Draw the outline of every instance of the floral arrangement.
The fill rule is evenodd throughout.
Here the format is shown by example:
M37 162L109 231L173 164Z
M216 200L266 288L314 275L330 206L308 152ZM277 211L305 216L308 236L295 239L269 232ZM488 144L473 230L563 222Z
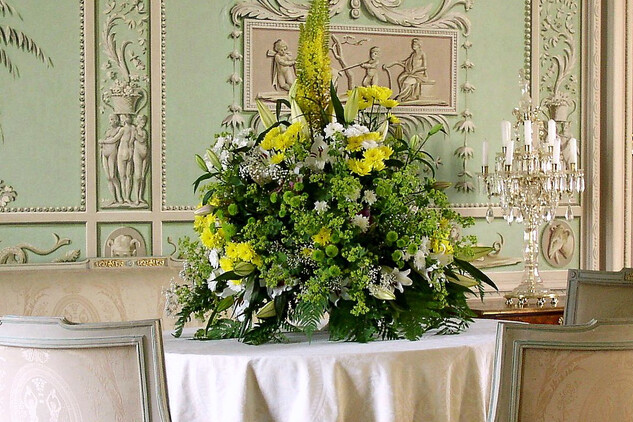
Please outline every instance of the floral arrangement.
M284 340L284 332L299 331L311 336L327 315L330 339L366 342L376 339L419 338L425 331L436 328L447 334L464 329L472 316L465 299L473 287L483 293L482 282L493 284L486 276L467 261L491 250L473 246L475 238L451 236L453 227L473 224L452 210L442 189L447 186L427 176L434 173L434 158L423 148L431 136L443 130L442 126L433 127L424 138L415 134L406 140L392 111L397 105L389 88L374 86L349 90L344 106L332 85L328 52L328 0L313 0L306 24L301 27L296 80L288 99L280 102L275 113L258 103L260 121L265 129L259 133L247 129L235 134L219 134L204 156L196 156L203 173L196 181L194 189L201 191L202 203L196 212L194 227L200 239L180 241L186 261L182 276L188 283L171 286L172 298L179 306L176 336L180 335L184 324L194 316L208 320L206 326L195 333L197 339L237 338L252 344ZM281 116L281 103L291 110L288 117Z

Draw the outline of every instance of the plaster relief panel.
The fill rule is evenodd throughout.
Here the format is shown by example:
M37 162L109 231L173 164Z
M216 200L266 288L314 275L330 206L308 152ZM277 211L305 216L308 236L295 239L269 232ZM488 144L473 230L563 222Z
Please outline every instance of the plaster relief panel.
M130 227L123 227L114 231L109 235L104 244L105 257L128 257L145 256L147 255L147 251L144 239L140 232Z
M150 197L149 187L150 149L150 129L148 125L150 113L150 55L149 51L150 37L149 30L150 18L149 1L138 1L108 0L99 2L97 12L97 27L99 31L99 45L97 73L99 90L97 124L97 151L100 164L99 185L99 204L101 208L132 208L145 209L149 207Z

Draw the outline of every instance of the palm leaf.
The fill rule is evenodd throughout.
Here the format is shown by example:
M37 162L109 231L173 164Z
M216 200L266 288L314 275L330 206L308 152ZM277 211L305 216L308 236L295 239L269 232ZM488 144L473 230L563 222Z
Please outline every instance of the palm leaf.
M49 66L53 66L51 58L46 55L36 43L33 39L28 36L21 31L6 25L0 25L0 42L6 46L13 46L23 51L31 54L41 61Z
M11 15L16 16L21 20L22 20L22 18L15 8L12 7L9 3L4 0L0 0L0 14L3 16L8 16L6 15L13 16Z

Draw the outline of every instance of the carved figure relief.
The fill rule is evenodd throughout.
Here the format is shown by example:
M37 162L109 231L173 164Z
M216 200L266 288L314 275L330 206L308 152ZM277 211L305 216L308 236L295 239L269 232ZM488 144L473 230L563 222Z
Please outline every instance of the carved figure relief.
M546 226L543 232L541 241L542 245L543 254L547 262L553 267L560 268L568 265L573 257L575 246L575 239L573 231L571 227L567 222L560 220L555 220Z
M341 97L345 97L347 91L357 85L369 86L379 84L391 88L400 104L399 110L404 114L419 115L436 112L451 114L456 113L457 79L457 30L394 29L387 27L362 27L343 25L332 25L330 29L331 39L330 45L333 79ZM256 110L256 98L269 102L271 107L276 99L286 97L291 84L295 80L293 51L297 49L299 24L295 22L264 22L245 20L245 79L244 101L246 110ZM268 75L256 69L271 69Z
M112 0L107 3L103 13L104 19L101 43L105 60L101 68L106 77L101 87L101 115L108 107L112 111L109 116L109 124L98 143L104 173L110 198L102 200L104 208L145 208L149 207L146 189L146 182L149 165L149 135L147 126L149 75L146 64L147 54L149 13L143 1L138 1L131 5L125 1ZM134 35L129 34L130 29L134 31Z
M106 240L104 247L105 250L104 257L127 257L146 256L147 252L145 242L142 235L136 230L130 227L124 227L116 230L111 233Z

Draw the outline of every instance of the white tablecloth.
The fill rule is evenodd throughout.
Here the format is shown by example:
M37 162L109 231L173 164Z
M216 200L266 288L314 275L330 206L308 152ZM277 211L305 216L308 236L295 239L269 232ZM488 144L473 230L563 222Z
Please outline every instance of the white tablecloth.
M325 334L316 334L311 344L304 342L250 346L233 340L195 341L185 338L176 339L166 332L164 338L167 381L173 422L264 422L268 421L313 422L405 422L409 421L440 422L460 421L467 422L485 421L490 392L497 320L476 320L468 330L458 335L443 336L427 335L418 341L379 341L367 344L328 342Z

